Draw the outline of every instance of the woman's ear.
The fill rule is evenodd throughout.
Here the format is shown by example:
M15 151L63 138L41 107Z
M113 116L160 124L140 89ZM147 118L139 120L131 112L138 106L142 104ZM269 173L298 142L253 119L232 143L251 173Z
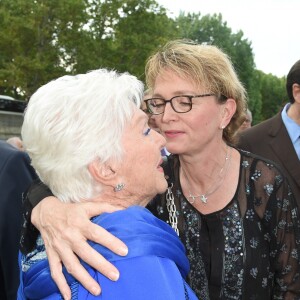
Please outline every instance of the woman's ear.
M225 127L229 124L231 119L236 111L236 102L234 99L230 98L229 97L223 105L222 108L223 109L222 116L222 122L221 126L224 127Z
M95 160L88 165L88 169L91 175L94 179L95 180L101 183L106 184L112 180L115 179L116 175L116 173L111 165L107 163L100 163L99 160Z
M300 85L296 83L295 82L292 86L293 96L296 102L300 104Z

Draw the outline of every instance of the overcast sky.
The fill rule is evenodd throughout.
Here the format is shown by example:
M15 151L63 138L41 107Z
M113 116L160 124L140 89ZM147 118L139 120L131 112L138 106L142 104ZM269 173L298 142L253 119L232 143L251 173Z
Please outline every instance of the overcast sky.
M279 77L286 76L290 68L296 61L300 59L300 0L204 0L158 0L156 1L167 9L171 14L176 15L181 11L198 13L199 11L202 15L217 13L221 13L224 21L226 21L228 26L235 32L242 30L245 38L251 41L257 69L261 70L265 73L271 73Z

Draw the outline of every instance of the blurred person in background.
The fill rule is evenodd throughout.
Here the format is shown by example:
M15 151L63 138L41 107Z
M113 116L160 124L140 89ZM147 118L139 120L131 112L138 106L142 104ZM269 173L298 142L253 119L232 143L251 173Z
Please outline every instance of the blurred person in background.
M6 140L6 142L10 144L18 149L22 151L24 150L23 145L23 143L20 137L14 136L16 137L11 137Z
M240 125L239 131L242 131L246 129L251 128L252 124L252 114L250 110L248 109L250 108L247 108L246 115L245 119L241 126Z

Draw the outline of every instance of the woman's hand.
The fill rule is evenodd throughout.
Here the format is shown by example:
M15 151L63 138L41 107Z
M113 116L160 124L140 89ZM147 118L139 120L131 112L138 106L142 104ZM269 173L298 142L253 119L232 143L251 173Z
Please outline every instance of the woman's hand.
M112 212L123 208L121 207L113 206L106 203L93 202L83 203L63 203L54 197L47 197L42 201L33 209L31 219L32 223L40 232L45 244L49 262L52 277L64 298L65 299L71 299L71 291L62 272L62 265L64 265L69 273L73 275L85 288L93 294L97 295L101 292L101 288L80 263L78 257L107 277L115 281L119 279L119 271L101 255L89 246L86 240L91 240L108 248L115 253L122 256L127 255L128 249L125 244L102 228L89 220L91 218L104 212Z

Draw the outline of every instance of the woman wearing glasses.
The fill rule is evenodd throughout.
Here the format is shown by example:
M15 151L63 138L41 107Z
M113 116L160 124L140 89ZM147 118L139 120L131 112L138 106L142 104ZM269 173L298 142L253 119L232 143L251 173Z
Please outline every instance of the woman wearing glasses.
M199 45L184 41L173 41L166 45L149 59L146 66L146 78L148 87L151 91L151 96L146 102L148 109L155 118L156 123L167 142L166 147L173 154L168 159L166 170L169 180L169 187L165 195L155 197L151 204L151 209L153 213L170 224L178 234L186 247L191 269L189 276L189 283L200 299L300 299L300 281L299 252L300 234L299 215L292 192L285 177L273 163L234 147L234 136L244 118L246 107L246 92L239 80L228 57L216 47L207 45ZM57 200L50 198L41 203L34 211L33 219L43 234L50 236L51 231L59 232L46 209L51 206L62 218L67 219L66 214L61 213L62 208ZM78 243L67 247L84 258L89 256L89 261L100 260L87 247ZM100 232L89 224L84 227L76 225L83 237L89 239L101 239L93 237ZM75 264L75 258L65 258L67 250L57 247L48 247L53 254L53 261L58 258ZM93 281L75 272L75 276L91 288L96 287ZM57 276L57 281L64 290L62 276ZM71 237L67 243L75 244L78 239ZM60 263L52 269L57 273ZM95 267L100 269L96 262L91 262ZM112 269L105 266L104 273ZM37 201L31 194L31 202ZM42 222L48 225L42 227ZM87 234L87 230L94 234ZM101 232L103 240L105 235ZM52 229L47 231L47 226Z

